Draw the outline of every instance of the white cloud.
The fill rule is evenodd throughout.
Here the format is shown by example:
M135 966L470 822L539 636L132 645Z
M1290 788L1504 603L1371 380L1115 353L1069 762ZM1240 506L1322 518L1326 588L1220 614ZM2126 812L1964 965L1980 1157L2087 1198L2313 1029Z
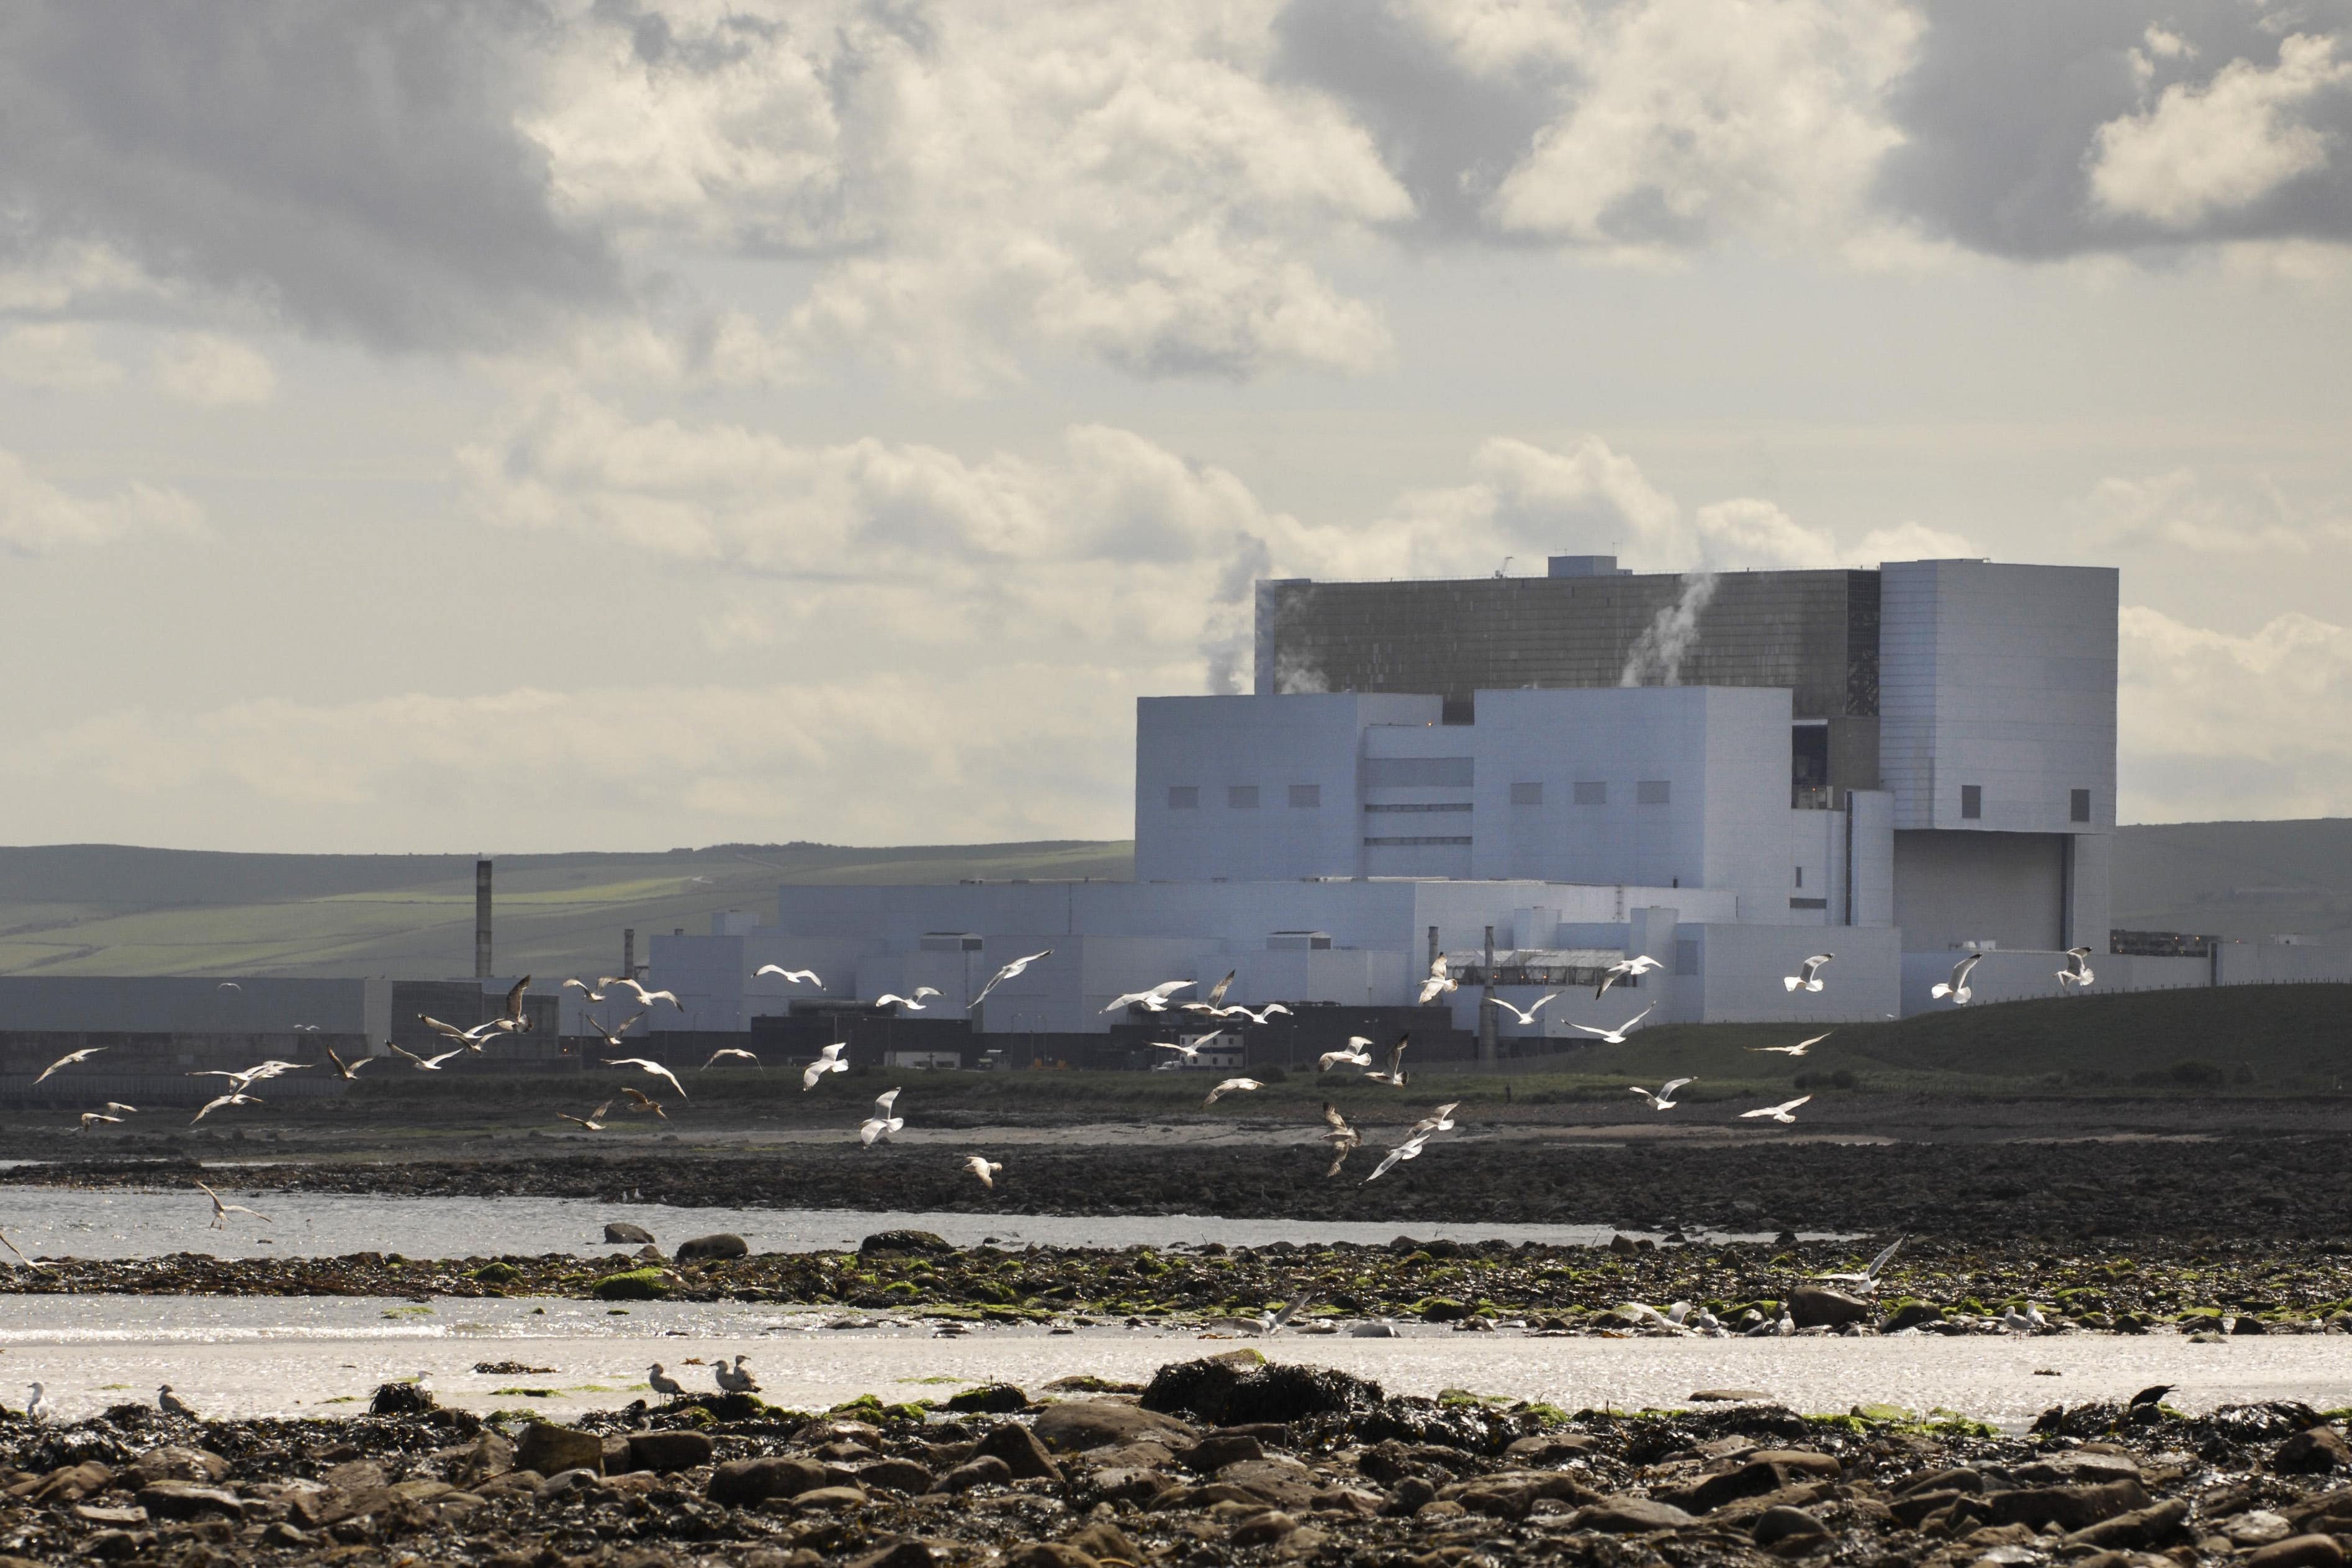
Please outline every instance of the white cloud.
M0 552L33 557L72 546L101 544L141 534L193 535L203 531L203 514L196 503L180 492L133 481L112 498L87 499L40 479L15 453L0 448Z
M0 379L47 390L86 390L112 384L121 379L121 367L99 351L91 341L87 328L78 323L59 322L20 326L0 337Z
M2207 555L2307 556L2315 549L2352 543L2352 522L2340 518L2311 517L2269 481L2228 491L2217 490L2189 467L2141 478L2109 477L2097 483L2081 503L2090 541L2111 550L2168 546Z
M243 342L212 333L183 333L159 349L155 356L153 374L157 387L174 398L206 407L265 404L274 395L278 378L268 358Z
M2098 129L2090 162L2090 188L2095 200L2111 212L2146 218L2168 228L2189 228L2213 214L2243 207L2294 178L2326 166L2329 146L2320 131L2298 120L2294 113L2321 90L2352 79L2352 65L2336 60L2332 38L2296 34L2281 40L2277 66L2267 70L2242 58L2226 64L2202 89L2178 82L2166 88L2153 109L2108 121Z
M2147 607L2126 606L2120 616L2119 772L2124 783L2123 813L2126 820L2165 821L2337 816L2352 812L2352 629L2300 614L2280 616L2245 637L2192 626Z

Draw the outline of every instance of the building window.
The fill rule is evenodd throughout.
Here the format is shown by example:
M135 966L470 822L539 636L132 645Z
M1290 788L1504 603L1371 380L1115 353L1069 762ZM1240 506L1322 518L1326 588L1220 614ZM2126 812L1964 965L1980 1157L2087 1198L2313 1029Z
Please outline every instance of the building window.
M1794 867L1795 876L1794 886L1801 889L1803 887L1803 869L1801 866Z
M1196 810L1199 805L1199 787L1190 785L1172 785L1168 787L1168 805L1170 809Z
M1960 816L1962 819L1974 820L1980 819L1982 816L1982 786L1976 784L1963 784L1961 788Z
M1659 780L1643 780L1636 783L1636 804L1643 805L1663 805L1670 804L1670 781Z
M1601 806L1607 805L1608 788L1606 781L1579 781L1573 784L1573 803L1579 806Z
M1515 806L1541 806L1544 797L1543 784L1539 782L1514 782L1510 787L1510 804Z
M2092 820L2091 812L2091 792L2086 789L2074 789L2070 795L2070 819L2076 823L2088 823Z
M1465 836L1401 836L1397 837L1365 837L1363 844L1370 847L1426 847L1436 846L1466 847L1473 845L1472 837Z
M1288 805L1295 808L1319 808L1320 801L1319 784L1293 784L1288 787Z
M1445 803L1368 804L1362 808L1367 814L1423 813L1468 813L1474 809L1473 802Z
M1259 805L1259 788L1255 785L1234 785L1227 788L1228 808L1235 810L1256 810Z

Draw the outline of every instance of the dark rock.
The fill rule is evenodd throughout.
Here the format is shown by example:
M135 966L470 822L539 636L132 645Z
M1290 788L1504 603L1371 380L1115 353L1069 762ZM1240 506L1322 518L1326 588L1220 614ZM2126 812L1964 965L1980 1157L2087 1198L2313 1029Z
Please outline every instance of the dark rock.
M1033 1542L1010 1551L1003 1559L1003 1568L1099 1568L1098 1560L1091 1554L1066 1542Z
M976 1444L975 1457L992 1457L1003 1462L1013 1479L1062 1480L1062 1470L1029 1427L1007 1421L990 1429Z
M1757 1546L1769 1550L1784 1551L1793 1547L1800 1549L1826 1539L1828 1531L1820 1520L1801 1509L1782 1506L1771 1508L1759 1515L1751 1530L1751 1538Z
M1992 1523L2022 1523L2037 1528L2053 1523L2069 1531L2084 1529L2116 1515L2146 1508L2150 1501L2141 1484L2131 1479L2096 1484L2020 1489L1990 1494L1980 1500Z
M1255 1515L1244 1520L1234 1529L1228 1539L1236 1548L1266 1544L1288 1536L1299 1528L1297 1521L1286 1512L1276 1510Z
M1097 1519L1066 1537L1066 1544L1099 1561L1117 1561L1139 1564L1144 1561L1146 1555L1139 1546L1114 1524Z
M548 1478L577 1468L601 1472L603 1462L603 1441L597 1435L536 1421L526 1428L514 1451L517 1468L531 1470Z
M806 1458L773 1457L724 1462L718 1466L706 1490L711 1501L731 1507L742 1507L774 1499L790 1499L822 1487L826 1483L825 1467Z
M429 1391L415 1384L394 1382L380 1385L374 1392L370 1409L372 1414L378 1416L420 1415L437 1408L437 1402Z
M2322 1474L2342 1469L2352 1469L2352 1448L2334 1427L2315 1426L2288 1437L2274 1452L2272 1468L2282 1474Z
M1031 1430L1051 1448L1066 1451L1087 1450L1154 1439L1188 1444L1197 1436L1193 1426L1171 1415L1131 1404L1109 1400L1080 1400L1050 1404L1036 1418Z
M1771 1396L1764 1391L1747 1389L1727 1388L1694 1391L1688 1397L1690 1402L1699 1404L1720 1403L1750 1403L1769 1400Z
M1213 1432L1191 1447L1179 1453L1176 1458L1189 1468L1206 1473L1213 1474L1226 1465L1239 1461L1264 1458L1264 1447L1255 1437L1222 1432Z
M962 1492L982 1485L1006 1485L1013 1479L1011 1468L1003 1459L992 1456L983 1456L952 1468L938 1479L932 1489L937 1492L949 1493Z
M1093 1489L1103 1498L1129 1502L1144 1501L1169 1489L1169 1478L1158 1470L1144 1467L1117 1467L1097 1471L1090 1478Z
M444 1461L444 1473L450 1481L461 1487L470 1487L515 1468L515 1445L495 1431L485 1429L470 1446L444 1452L440 1457Z
M1797 1288L1790 1298L1789 1308L1790 1317L1799 1328L1820 1326L1840 1327L1852 1322L1867 1322L1874 1314L1870 1303L1856 1298L1819 1285L1804 1285Z
M138 1504L153 1516L173 1519L189 1519L212 1514L241 1517L245 1504L234 1494L216 1487L182 1480L160 1480L141 1488L137 1494Z
M1885 1332L1895 1332L1943 1320L1944 1309L1937 1304L1913 1300L1899 1305L1879 1325Z
M2242 1560L2246 1568L2340 1568L2346 1560L2344 1552L2332 1536L2322 1534L2306 1534L2287 1538L2259 1548Z
M95 1560L110 1562L126 1560L137 1554L142 1548L138 1538L126 1530L117 1528L100 1531L82 1542L80 1548L82 1554ZM28 1560L16 1558L0 1560L26 1563Z
M710 1235L691 1238L679 1244L675 1251L674 1259L678 1264L747 1257L750 1251L748 1244L741 1237L730 1233L715 1233Z
M861 1241L858 1250L861 1256L867 1257L915 1254L919 1255L944 1256L954 1253L957 1249L933 1232L910 1229L897 1229L869 1235Z
M656 1238L649 1231L631 1222L616 1221L606 1223L604 1228L604 1240L609 1244L653 1244Z
M1024 1410L1030 1402L1024 1392L1016 1386L1003 1384L992 1384L961 1391L945 1401L942 1408L958 1413L1009 1414Z
M1394 1482L1391 1496L1392 1510L1399 1514L1410 1516L1436 1498L1437 1489L1427 1479L1415 1475L1405 1475Z
M1505 1449L1505 1457L1515 1463L1534 1467L1544 1467L1560 1464L1591 1452L1597 1445L1591 1436L1580 1434L1540 1434L1515 1440Z
M1139 1400L1146 1410L1187 1415L1217 1426L1259 1423L1288 1424L1316 1415L1369 1409L1381 1403L1383 1395L1378 1384L1333 1369L1300 1364L1249 1364L1226 1355L1161 1366Z
M232 1472L230 1461L216 1453L178 1446L165 1446L148 1450L131 1461L129 1472L142 1486L169 1479L215 1484L227 1479ZM112 1471L107 1471L99 1484L101 1488L112 1479Z
M2179 1500L2169 1500L2147 1508L2120 1514L2073 1532L2065 1538L2067 1545L2095 1547L2109 1550L2131 1550L2160 1547L2179 1531L2189 1511L2187 1503Z
M627 1440L632 1468L665 1474L692 1468L711 1462L715 1447L710 1437L698 1431L668 1430L630 1435Z
M902 1458L881 1458L859 1465L854 1473L859 1485L870 1488L878 1487L910 1495L920 1495L929 1491L935 1479L930 1469L914 1461Z
M1570 1528L1615 1533L1633 1533L1682 1528L1696 1521L1691 1514L1679 1508L1646 1498L1629 1496L1612 1496L1575 1510L1568 1519Z
M852 1560L847 1568L936 1568L943 1558L937 1549L925 1542L908 1540L900 1542Z
M835 1509L861 1505L869 1500L863 1489L853 1485L827 1485L803 1491L792 1500L798 1509Z

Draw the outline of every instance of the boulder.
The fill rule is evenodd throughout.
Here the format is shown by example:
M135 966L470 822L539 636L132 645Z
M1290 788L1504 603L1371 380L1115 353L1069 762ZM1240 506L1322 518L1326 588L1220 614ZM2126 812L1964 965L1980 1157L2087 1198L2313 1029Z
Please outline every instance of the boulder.
M2339 1470L2352 1470L2352 1447L2347 1447L2345 1438L2331 1426L2317 1426L2291 1436L2274 1450L2272 1468L2283 1474L2323 1474Z
M393 1382L381 1385L375 1390L369 1412L377 1416L419 1415L437 1408L437 1402L429 1391L414 1383Z
M152 1517L186 1519L216 1514L235 1518L242 1516L244 1504L236 1495L219 1488L194 1482L170 1479L157 1481L142 1488L137 1494L137 1501Z
M862 1239L858 1250L863 1257L917 1255L950 1255L957 1249L933 1232L910 1229L898 1229L872 1234Z
M535 1421L527 1427L515 1449L516 1467L551 1478L567 1470L581 1469L601 1472L603 1462L603 1441L596 1434Z
M718 1466L706 1489L710 1501L731 1507L748 1506L773 1499L791 1499L825 1486L827 1478L825 1468L814 1460L793 1458L773 1457L728 1461Z
M877 1487L910 1495L922 1495L929 1490L935 1479L931 1471L921 1464L904 1458L881 1458L859 1465L854 1471L857 1483L867 1488Z
M1759 1548L1776 1551L1802 1550L1826 1539L1828 1532L1822 1521L1801 1509L1781 1506L1768 1510L1758 1518L1751 1531L1751 1538Z
M151 1449L133 1458L128 1469L141 1486L168 1479L215 1484L226 1479L233 1471L229 1460L210 1451L178 1446L166 1446ZM110 1473L98 1484L102 1487L112 1479Z
M2290 1537L2259 1548L2242 1560L2246 1568L2340 1568L2346 1554L2332 1536L2322 1534L2306 1534Z
M935 1568L944 1559L940 1552L926 1542L906 1539L850 1561L847 1568Z
M1259 1459L1265 1457L1264 1447L1258 1439L1250 1436L1223 1432L1213 1432L1176 1456L1187 1468L1213 1475L1223 1467L1239 1461Z
M2053 1523L2069 1531L2084 1529L2116 1515L2149 1507L2149 1499L2138 1480L2129 1479L2088 1485L2025 1489L1991 1494L1979 1500L1993 1523L2025 1523L2037 1529Z
M1003 1558L1003 1568L1099 1568L1098 1560L1091 1554L1066 1542L1033 1542L1012 1550Z
M1099 1561L1117 1561L1141 1564L1146 1555L1138 1545L1113 1523L1097 1519L1066 1537L1066 1544Z
M803 1509L836 1509L864 1504L868 1500L863 1489L853 1485L831 1485L815 1488L799 1494L793 1500L795 1507Z
M1285 1538L1299 1529L1298 1521L1286 1512L1274 1510L1245 1519L1233 1530L1228 1539L1234 1547L1247 1547L1266 1544Z
M656 1239L649 1231L631 1222L614 1221L606 1223L604 1228L604 1240L609 1244L652 1244Z
M1791 1296L1789 1306L1790 1315L1799 1328L1820 1326L1841 1327L1848 1323L1867 1322L1873 1315L1873 1308L1867 1301L1816 1284L1798 1287Z
M710 1235L691 1238L679 1244L675 1252L675 1261L680 1264L746 1257L750 1251L748 1244L741 1237L730 1233L715 1233Z
M2179 1532L2188 1515L2188 1503L2179 1500L2170 1500L2144 1509L2123 1513L2068 1534L2064 1544L2112 1551L2141 1550L2160 1547Z
M1008 1414L1024 1410L1030 1402L1024 1392L1016 1386L1003 1384L991 1384L960 1391L944 1402L943 1408L956 1413Z
M1037 1417L1031 1431L1050 1448L1065 1451L1081 1451L1158 1440L1179 1446L1191 1443L1196 1436L1193 1426L1173 1416L1116 1400L1077 1400L1050 1404Z
M1579 1510L1568 1517L1570 1530L1590 1530L1612 1533L1634 1533L1681 1528L1696 1522L1693 1516L1680 1508L1646 1498L1622 1495L1610 1497Z
M1028 1427L1008 1421L993 1427L982 1436L974 1450L975 1458L992 1457L1003 1462L1013 1479L1062 1480L1062 1470Z
M628 1439L629 1457L633 1469L666 1474L693 1468L711 1462L714 1450L713 1439L699 1432L684 1429L632 1434Z
M1295 1363L1266 1364L1253 1351L1246 1360L1235 1353L1161 1366L1139 1400L1144 1409L1191 1415L1215 1426L1267 1422L1286 1424L1318 1415L1368 1409L1383 1402L1379 1384L1334 1369Z
M1006 1461L993 1456L982 1456L950 1470L937 1479L932 1489L935 1492L954 1493L965 1491L982 1485L1006 1485L1013 1479Z
M514 1468L514 1445L493 1429L485 1428L471 1446L442 1451L446 1477L457 1485L468 1488Z

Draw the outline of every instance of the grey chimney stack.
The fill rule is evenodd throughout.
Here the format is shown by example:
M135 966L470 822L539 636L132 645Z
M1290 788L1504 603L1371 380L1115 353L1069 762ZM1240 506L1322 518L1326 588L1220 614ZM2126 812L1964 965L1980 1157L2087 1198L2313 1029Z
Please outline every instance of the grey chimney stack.
M478 980L488 981L492 974L492 862L488 857L477 859L476 871L475 974Z

